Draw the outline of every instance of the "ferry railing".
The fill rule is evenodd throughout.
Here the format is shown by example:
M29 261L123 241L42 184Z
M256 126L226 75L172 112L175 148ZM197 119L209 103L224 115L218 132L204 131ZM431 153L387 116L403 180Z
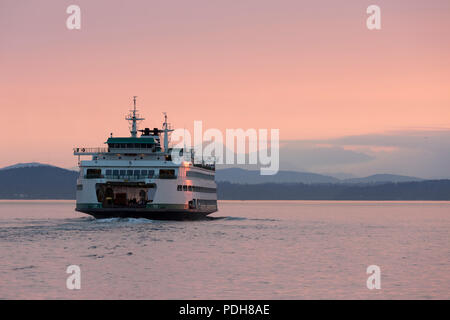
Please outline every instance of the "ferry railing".
M213 171L215 171L215 164L196 163L193 163L194 167L197 167Z
M200 158L196 157L192 159L193 165L196 167L203 168L208 170L215 171L215 166L216 158L214 157L208 157Z
M155 148L109 148L108 152L112 153L125 154L150 154L161 155L165 154L160 150Z
M103 148L99 147L93 148L86 148L83 147L79 148L74 148L74 154L92 154L103 153L107 153L109 152L108 148Z
M149 149L143 148L104 148L100 147L94 148L85 148L79 147L81 148L74 148L73 150L75 155L92 155L105 153L120 154L136 154L134 155L143 154L150 154L162 157L164 156L164 153L159 150L154 148L153 149L147 148ZM160 159L163 160L163 158Z

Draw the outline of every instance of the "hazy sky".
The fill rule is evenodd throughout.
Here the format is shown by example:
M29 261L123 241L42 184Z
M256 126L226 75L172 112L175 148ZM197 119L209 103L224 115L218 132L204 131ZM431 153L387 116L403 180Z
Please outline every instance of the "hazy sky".
M163 111L167 111L173 126L191 128L194 120L203 120L205 128L279 128L283 142L281 162L285 168L323 172L343 172L361 175L382 172L398 173L429 177L450 176L449 132L450 124L450 1L399 0L293 1L242 0L236 1L193 0L180 1L58 0L50 1L0 0L0 130L1 166L22 162L40 161L70 168L77 164L72 154L73 146L101 146L109 134L128 135L127 124L123 119L131 103L131 97L137 94L141 112L147 118L146 127L160 126ZM371 3L381 6L382 30L371 31L366 28L366 9ZM81 30L68 30L66 7L75 3L81 7Z

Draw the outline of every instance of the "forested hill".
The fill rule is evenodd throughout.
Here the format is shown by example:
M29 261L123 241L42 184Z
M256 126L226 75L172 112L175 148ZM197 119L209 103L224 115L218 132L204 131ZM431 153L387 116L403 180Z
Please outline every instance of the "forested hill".
M219 183L218 188L218 195L219 199L239 200L450 200L450 180L424 180L426 181L394 183L374 184L301 184L278 184L272 183L247 185L243 184Z
M78 174L77 172L56 167L50 166L32 166L26 167L11 168L0 170L0 199L75 199L76 181Z
M279 183L242 184L226 182L218 182L218 198L234 200L450 200L450 180L421 180L423 181L371 183ZM77 172L48 165L31 165L27 166L9 167L0 170L0 199L75 199Z

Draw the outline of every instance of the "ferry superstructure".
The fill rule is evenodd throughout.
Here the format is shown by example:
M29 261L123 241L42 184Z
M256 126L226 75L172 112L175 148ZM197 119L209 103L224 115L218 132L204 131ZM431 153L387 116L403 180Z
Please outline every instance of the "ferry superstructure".
M93 216L97 218L126 217L171 220L196 219L204 217L218 210L215 177L215 162L196 161L193 151L189 152L184 149L177 150L177 154L183 157L182 161L172 161L172 148L169 148L169 134L173 131L167 121L167 117L165 113L162 129L157 128L138 130L138 121L145 120L138 115L136 107L136 97L133 97L133 108L125 119L130 123L130 137L116 137L110 136L105 143L107 148L90 148L80 147L74 148L74 155L78 156L79 173L76 189L76 210ZM81 156L90 156L89 160L82 160ZM163 143L161 146L161 136L163 136Z

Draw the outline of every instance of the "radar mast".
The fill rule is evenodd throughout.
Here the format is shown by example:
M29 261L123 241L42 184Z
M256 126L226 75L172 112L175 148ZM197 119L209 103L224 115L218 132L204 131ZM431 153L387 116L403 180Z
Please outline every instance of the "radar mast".
M138 110L136 108L136 100L137 96L133 96L133 100L134 104L133 108L125 119L130 122L130 129L131 137L137 137L137 122L140 121L145 120L145 118L141 118L137 113Z
M164 134L164 152L167 153L168 153L169 149L168 147L169 141L169 133L173 131L174 131L171 127L169 123L167 121L167 113L165 112L163 112L164 116L163 130L162 130Z

